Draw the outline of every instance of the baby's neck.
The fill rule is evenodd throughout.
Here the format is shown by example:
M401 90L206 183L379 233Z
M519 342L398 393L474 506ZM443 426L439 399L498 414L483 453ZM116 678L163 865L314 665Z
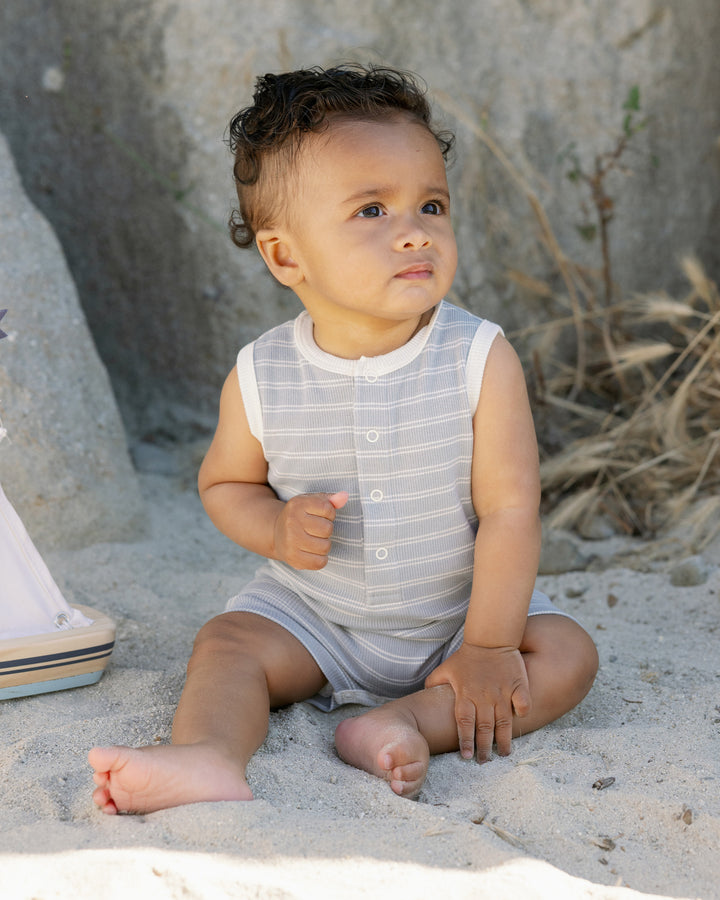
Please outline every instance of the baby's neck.
M372 323L374 327L362 323L341 321L333 322L313 320L313 337L318 347L325 352L336 357L347 359L371 358L388 354L408 343L424 327L429 323L434 313L433 308L419 317L395 323L391 322L382 323L384 327L378 327L376 323Z

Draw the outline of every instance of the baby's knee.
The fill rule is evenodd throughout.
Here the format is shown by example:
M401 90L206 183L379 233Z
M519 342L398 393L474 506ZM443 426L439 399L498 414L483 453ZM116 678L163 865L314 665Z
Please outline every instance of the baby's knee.
M225 653L237 654L248 641L247 629L243 627L243 623L236 620L235 615L226 613L212 619L202 626L195 639L192 653L189 663L189 668L209 659L217 660L222 658Z
M563 654L570 678L573 684L583 696L589 691L595 679L599 666L599 658L597 649L589 634L579 627L578 632L574 637L573 641L563 648Z
M598 668L599 662L597 650L590 636L577 622L564 616L548 615L531 619L526 637L527 641L526 647L537 659L545 661L546 673L555 682L557 690L579 697L584 696L593 684Z

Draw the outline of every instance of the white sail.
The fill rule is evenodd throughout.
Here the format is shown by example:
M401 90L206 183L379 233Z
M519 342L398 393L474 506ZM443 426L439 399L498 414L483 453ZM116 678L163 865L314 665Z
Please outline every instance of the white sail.
M43 634L89 625L93 621L66 602L43 560L31 540L20 518L8 500L0 485L0 640Z

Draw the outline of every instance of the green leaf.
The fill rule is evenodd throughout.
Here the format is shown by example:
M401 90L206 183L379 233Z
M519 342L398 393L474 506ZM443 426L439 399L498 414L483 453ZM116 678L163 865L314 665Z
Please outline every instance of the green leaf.
M624 110L639 111L640 107L640 91L639 86L635 85L630 88L630 89L626 100L622 107Z
M597 232L597 227L589 222L585 224L575 226L578 232L585 241L590 242L595 239Z

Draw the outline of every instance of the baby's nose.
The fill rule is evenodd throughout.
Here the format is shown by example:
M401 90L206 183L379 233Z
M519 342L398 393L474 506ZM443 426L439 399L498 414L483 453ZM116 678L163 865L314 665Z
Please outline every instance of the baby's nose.
M415 220L408 222L406 226L399 231L397 243L404 249L419 249L431 245L431 239L427 230L423 227L423 223Z

